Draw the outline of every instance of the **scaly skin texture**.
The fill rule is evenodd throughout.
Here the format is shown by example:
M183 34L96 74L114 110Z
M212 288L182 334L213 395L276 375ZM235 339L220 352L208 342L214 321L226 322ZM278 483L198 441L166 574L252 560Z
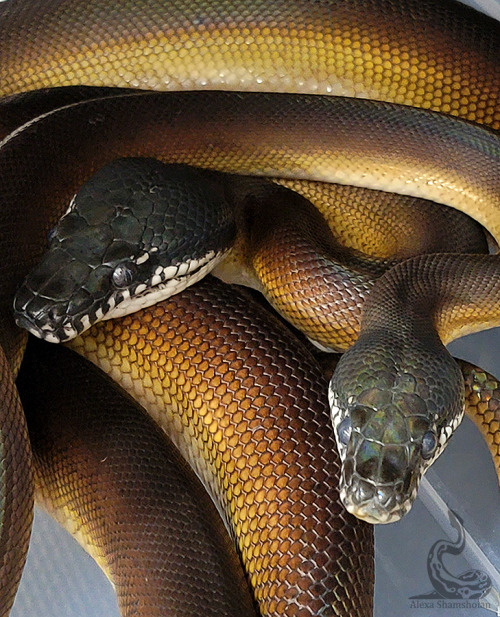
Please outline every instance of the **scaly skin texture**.
M264 3L242 8L242 3L210 5L210 10L199 2L177 5L163 20L165 5L138 3L60 2L9 2L1 5L0 84L3 94L49 85L88 82L103 84L116 81L119 85L151 87L183 87L286 89L366 96L425 106L462 116L499 128L498 24L457 4L449 2L367 2ZM14 269L8 263L5 268L6 288L1 290L2 299L11 297L12 283L33 249L21 233ZM9 321L1 342L11 340L6 352L15 363L19 360L20 339L14 335ZM19 215L36 225L34 218L25 215L33 209L22 208ZM178 20L179 11L187 7L188 21ZM15 208L6 208L7 216L14 218ZM47 218L36 230L47 230Z
M12 373L5 356L0 349L0 498L0 613L2 617L8 615L14 600L24 564L30 536L33 510L33 484L31 460L31 452L25 418Z
M75 337L97 321L125 315L167 298L200 279L217 264L216 275L226 281L240 283L245 274L286 319L314 341L337 351L347 349L354 341L359 331L362 305L376 278L397 261L374 260L371 256L350 250L337 243L321 214L308 200L294 192L262 178L237 176L176 164L165 165L155 158L119 158L103 167L83 185L72 200L70 209L52 230L49 248L18 289L14 301L14 314L18 325L51 342L61 342ZM406 220L407 228L415 231L411 245L416 253L459 250L476 253L487 252L487 242L482 229L463 213L422 200L414 200L416 225ZM240 230L241 246L231 250L229 260L225 256L235 243L236 228ZM440 232L426 233L427 229L445 222ZM370 218L372 209L364 202L364 213L363 218ZM384 193L367 190L372 199ZM387 211L391 202L380 200ZM328 211L335 212L334 201Z
M332 383L335 428L354 416L358 406L375 407L373 427L367 411L348 445L343 468L346 504L350 507L360 482L364 483L362 506L370 522L391 522L405 513L415 498L421 474L444 447L461 418L463 408L461 378L458 369L437 339L451 340L466 327L471 331L499 324L500 284L497 256L444 255L410 258L388 272L377 284L365 306L362 339L340 362L344 374L337 378L338 370ZM103 303L93 288L107 290L114 252L108 248L113 241L137 243L149 259L131 269L130 294L134 295L134 285L151 280L158 264L169 265L167 248L149 257L154 248L148 238L155 238L166 216L173 221L178 219L177 207L183 214L182 221L191 220L201 248L189 248L189 256L221 250L215 237L213 245L205 245L203 234L197 234L190 191L180 187L199 179L209 200L215 185L222 197L221 185L237 183L239 179L211 172L208 184L205 170L164 165L153 159L120 159L95 174L74 198L73 207L55 230L49 251L18 292L14 303L19 323L47 340L68 340L80 332L115 308L115 301ZM242 200L250 200L240 219L246 222L250 259L260 280L271 279L275 284L265 293L287 318L291 311L291 321L309 334L300 318L308 304L318 303L316 321L336 324L330 313L342 312L338 329L346 338L352 333L350 309L353 294L348 294L347 275L333 260L343 256L343 247L336 247L320 214L305 199L275 185L258 186L253 195L245 192L252 180L242 180ZM93 264L106 264L89 272L80 260L81 246L87 236L74 232L83 226L83 234L91 228ZM431 431L439 446L434 456L420 460L420 442ZM365 287L359 273L352 284L361 297L354 305L361 305L374 280L365 276ZM376 515L368 514L371 493L387 494ZM145 218L126 227L122 209L127 206ZM212 202L211 215L219 222L218 209L225 212L230 199ZM302 287L287 285L287 276L300 282L305 270L309 284ZM81 289L84 294L86 325L78 314ZM175 245L183 248L185 240L180 225ZM133 247L125 248L123 266L127 267ZM273 268L276 254L283 261L274 275ZM358 258L356 273L369 268ZM88 297L93 296L98 304L89 306ZM441 383L436 385L436 373L442 372ZM196 192L196 199L203 201L203 196ZM356 434L362 446L356 447ZM95 215L96 198L100 206ZM66 306L73 307L67 316Z
M246 127L248 118L241 122L237 121L241 99L239 95L226 94L214 95L206 94L190 109L186 95L172 95L164 104L154 95L117 99L108 102L90 103L55 113L27 128L4 144L0 152L1 166L4 180L2 200L5 205L1 210L5 215L2 220L5 259L2 295L4 301L5 327L12 321L10 301L16 287L45 247L46 233L65 209L72 195L85 179L99 166L119 155L152 155L167 159L174 156L169 149L173 142L181 146L186 126L193 127L198 118L199 136L213 142L214 134L220 139L222 126L217 122L211 135L205 122L216 117L208 112L208 102L218 100L233 101L233 127ZM253 138L250 130L235 153L229 157L221 150L214 152L215 165L237 171L241 165L239 155L246 150L250 154ZM177 156L189 162L208 163L204 142L188 141ZM21 346L19 332L13 324L10 330L2 329L13 358L19 357ZM288 160L277 154L269 167L274 170L280 161ZM109 150L94 147L104 139ZM257 119L262 117L261 110L257 108L252 112ZM131 126L131 120L137 120L141 131ZM365 544L365 558L369 559L370 549ZM255 157L252 168L258 171L259 166ZM319 133L313 125L310 137ZM180 110L189 112L185 117L179 116ZM32 216L27 224L26 212L30 212ZM169 107L178 98L178 107ZM160 120L160 124L151 123L154 117ZM177 126L171 122L177 117L180 122ZM21 167L26 170L24 174L17 173ZM263 96L264 108L269 97ZM103 112L107 104L111 113ZM282 134L292 135L287 128ZM273 144L271 140L268 152L272 151ZM275 139L283 141L279 133ZM298 139L297 144L308 142ZM270 111L274 108L270 105L266 108ZM103 122L107 117L111 124Z
M500 481L500 383L498 379L482 369L464 361L458 361L464 377L466 406L466 413L479 429L484 437L489 449Z
M201 283L160 304L120 320L101 323L69 344L106 371L141 403L170 436L203 479L234 531L244 564L262 615L310 616L315 615L371 615L372 583L371 528L347 515L338 500L337 478L339 463L325 398L326 385L312 358L285 329L249 297L209 277Z
M443 254L419 256L409 259L394 267L378 279L364 305L360 336L356 342L341 358L330 383L330 402L334 424L338 427L348 417L352 425L352 433L347 443L338 442L343 462L341 497L350 511L371 522L393 522L407 512L415 498L421 476L444 449L453 431L461 420L464 408L464 390L462 374L444 345L461 335L500 325L500 274L497 255L471 255ZM423 454L425 436L430 432L434 435L434 446L429 455Z
M483 252L485 247L483 230L467 216L459 216L453 207L442 207L431 201L383 191L377 191L355 186L304 180L277 179L278 183L299 193L308 199L321 213L328 224L331 233L338 243L347 248L371 256L374 260L386 260L391 262L424 253L439 252Z
M19 358L20 332L13 322L11 300L19 283L33 266L45 247L46 233L66 209L73 195L95 170L119 156L152 156L167 161L183 162L230 172L294 178L304 176L329 181L355 179L375 188L410 190L426 198L437 198L470 214L500 239L500 146L498 137L480 128L467 125L455 119L361 100L272 94L184 93L130 95L85 103L57 111L39 120L5 141L0 151L0 172L3 179L0 213L5 275L0 282L0 306L3 325L0 335L8 358ZM402 147L412 154L402 160L399 154ZM448 172L445 162L454 159L454 170ZM28 226L26 213L31 213Z
M155 89L214 89L307 92L373 98L437 110L500 128L499 24L493 20L451 0L344 0L309 2L305 0L219 0L129 1L117 3L110 0L47 0L42 3L20 0L2 7L2 29L0 37L0 96L51 86L82 85L113 86Z
M233 178L226 184L233 185L231 198L242 212L239 216L240 240L236 247L236 256L217 267L216 274L229 282L244 282L241 272L243 266L245 276L252 286L261 291L280 314L308 337L329 350L344 351L352 345L359 334L363 304L377 277L404 257L426 253L445 252L486 253L489 249L482 229L461 213L424 200L402 198L398 200L391 194L363 189L323 183L282 181L286 185L298 188L323 206L324 219L311 203L293 192L255 178ZM375 259L378 221L387 219L389 229L387 245L398 232L406 230L398 245L392 243L392 259ZM358 231L352 233L351 244L343 241L343 235L353 224L352 218L358 225ZM364 252L352 247L360 237L365 239ZM345 215L339 225L334 224L342 211ZM367 228L374 229L374 238L367 232ZM492 302L489 311L494 311Z
M119 88L79 87L48 88L42 90L30 91L8 97L0 100L0 139L4 139L7 135L27 122L40 115L66 105L92 99L124 93L124 90Z
M211 617L256 617L249 588L234 546L215 507L199 481L177 450L139 406L99 370L69 350L60 346L45 344L33 339L28 348L18 380L22 402L27 415L34 455L37 501L80 541L104 569L116 589L121 613L125 617L195 617L202 613Z
M472 255L444 254L440 255L424 255L411 258L394 267L379 279L365 306L363 318L363 333L384 329L395 332L404 328L412 336L417 336L420 328L427 332L435 331L444 344L466 334L500 325L500 315L498 309L500 302L500 272L497 255ZM384 298L389 298L391 304L382 307Z

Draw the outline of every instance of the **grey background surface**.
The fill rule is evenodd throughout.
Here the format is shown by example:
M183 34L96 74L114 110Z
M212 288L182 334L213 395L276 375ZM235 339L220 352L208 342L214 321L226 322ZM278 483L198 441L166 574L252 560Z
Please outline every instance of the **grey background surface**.
M37 510L28 560L11 617L25 617L36 614L41 617L120 617L112 586L93 561L68 534L42 512ZM455 607L451 608L413 608L408 597L432 591L432 587L427 576L426 561L429 549L435 541L446 537L443 531L419 499L413 509L402 521L388 526L379 526L376 530L376 574L375 617L400 617L412 615L420 617L480 617L493 614L487 610ZM496 475L484 441L470 421L465 420L446 451L434 466L433 480L439 479L442 484L442 495L462 517L466 528L496 568L500 570L500 498ZM451 347L454 354L476 363L496 375L500 375L500 328L456 341ZM500 20L500 0L468 0L466 3L486 12ZM457 574L471 567L462 559L457 557L445 562L450 571Z

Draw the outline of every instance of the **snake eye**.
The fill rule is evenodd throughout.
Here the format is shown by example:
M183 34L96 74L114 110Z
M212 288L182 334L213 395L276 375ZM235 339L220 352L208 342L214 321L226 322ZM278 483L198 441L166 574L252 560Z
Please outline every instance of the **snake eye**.
M352 431L352 425L350 417L346 416L340 423L337 428L337 431L339 442L345 446L347 446L349 442Z
M113 271L111 277L113 283L115 287L120 288L125 288L133 282L135 275L135 267L131 264L122 264L117 265Z
M436 449L437 445L437 437L434 431L430 430L425 432L422 439L422 447L421 454L424 459L428 459L432 456Z

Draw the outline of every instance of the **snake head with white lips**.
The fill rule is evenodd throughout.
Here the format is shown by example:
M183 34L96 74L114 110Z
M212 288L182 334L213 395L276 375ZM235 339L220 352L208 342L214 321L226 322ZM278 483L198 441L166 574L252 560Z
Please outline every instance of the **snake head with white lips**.
M16 322L37 336L52 342L66 341L78 335L99 320L122 316L151 305L176 293L203 277L225 253L231 245L235 230L230 208L225 199L221 186L209 172L181 165L166 165L154 159L124 158L108 164L93 175L74 197L66 213L50 233L48 250L17 291L14 304Z
M416 341L409 345L396 331L382 330L363 333L353 347L343 355L330 382L329 396L332 419L342 463L340 490L341 499L349 512L370 523L389 523L397 521L409 511L416 497L420 480L426 470L442 452L463 416L464 404L464 392L463 379L458 366L446 349L437 341L427 350Z

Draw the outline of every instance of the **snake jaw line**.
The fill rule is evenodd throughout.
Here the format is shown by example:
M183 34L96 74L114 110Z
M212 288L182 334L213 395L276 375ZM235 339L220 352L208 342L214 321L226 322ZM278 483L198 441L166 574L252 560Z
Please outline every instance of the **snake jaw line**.
M130 289L122 289L114 293L92 313L76 316L71 320L66 316L63 322L44 323L40 326L36 323L35 318L29 315L27 305L22 309L16 308L16 323L38 337L53 343L59 343L69 341L90 328L96 321L112 319L125 316L151 306L180 292L189 286L199 281L225 256L225 252L217 254L212 250L202 258L191 260L177 266L170 266L156 273L147 284L141 283Z
M124 290L123 297L119 302L109 303L108 311L104 309L102 319L105 320L122 317L153 305L178 293L187 287L199 281L224 257L225 253L216 254L213 250L200 259L188 260L178 266L170 266L152 277L150 284L140 284L132 291ZM89 325L84 328L85 330L92 325L88 319ZM114 300L113 296L110 300Z
M14 310L17 323L41 338L55 342L67 341L86 330L97 321L124 316L168 298L203 278L229 251L235 232L235 227L219 176L215 178L210 172L181 165L167 165L155 159L125 158L116 160L95 173L71 200L68 210L51 233L48 251L19 289L14 300Z
M411 494L411 499L396 510L391 512L383 511L372 508L370 503L360 505L354 503L350 500L346 489L342 489L340 493L340 497L347 511L354 516L370 524L390 524L398 521L411 509L411 504L416 497L417 491Z
M349 512L370 523L390 523L398 520L409 511L416 497L421 478L430 465L439 457L462 418L464 409L460 392L460 373L450 356L450 381L437 382L430 390L429 384L412 375L412 361L403 368L408 361L407 348L397 343L397 337L392 337L385 331L376 335L362 334L355 345L343 355L329 384L329 401L333 426L342 463L341 500ZM377 350L387 348L387 336L394 355L398 359L392 367ZM346 443L342 443L340 432L343 423L348 417L351 424L351 433ZM444 355L437 353L435 359L427 358L431 362L449 362L446 349ZM435 437L430 446L426 439L430 433ZM447 390L457 393L448 399ZM414 375L421 375L417 365Z

